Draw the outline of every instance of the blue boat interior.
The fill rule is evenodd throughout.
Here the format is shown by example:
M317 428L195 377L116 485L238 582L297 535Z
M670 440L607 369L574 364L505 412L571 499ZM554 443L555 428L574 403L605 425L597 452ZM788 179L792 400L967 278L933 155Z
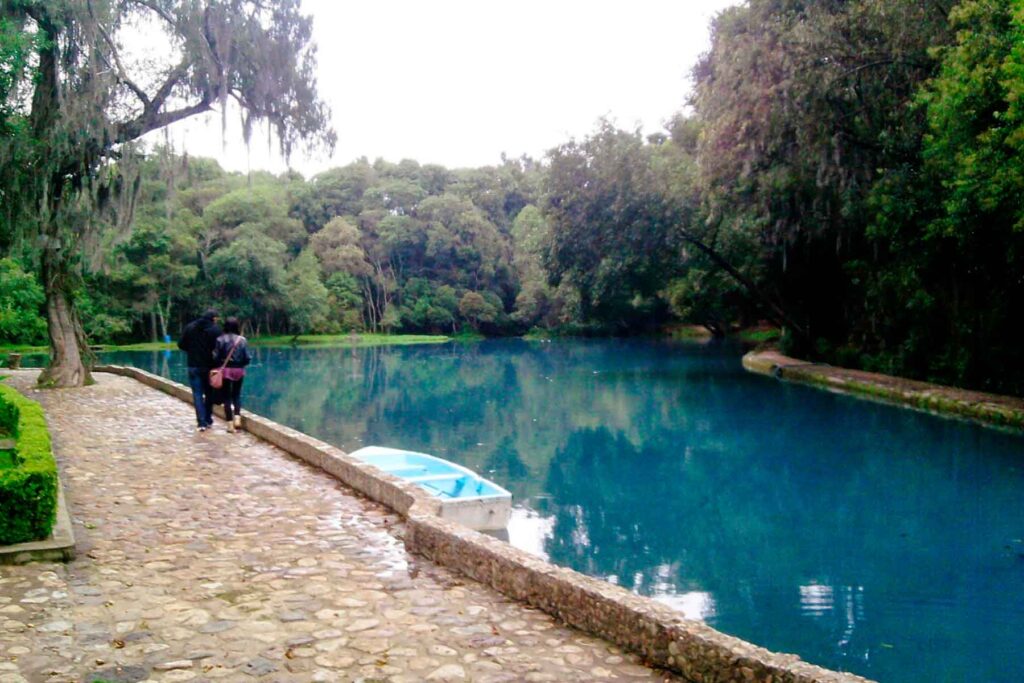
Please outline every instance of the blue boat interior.
M484 479L460 469L445 461L420 454L405 452L398 453L388 452L359 455L361 459L388 473L417 484L439 497L452 499L502 495L504 493Z

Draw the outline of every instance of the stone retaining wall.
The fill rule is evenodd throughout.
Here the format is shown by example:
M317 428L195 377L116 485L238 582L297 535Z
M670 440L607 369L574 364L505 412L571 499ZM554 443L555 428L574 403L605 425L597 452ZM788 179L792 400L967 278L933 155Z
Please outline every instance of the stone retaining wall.
M813 363L788 357L774 350L749 352L742 359L744 367L751 372L912 408L945 416L967 419L988 426L1014 430L1024 430L1024 399L966 390L880 374Z
M712 629L701 622L687 620L671 608L611 584L555 565L491 537L438 517L439 503L420 488L351 458L338 448L249 412L242 421L245 430L322 469L349 486L402 514L407 520L406 548L552 615L573 626L643 655L650 664L680 673L690 680L705 683L756 681L762 683L865 683L867 679L810 665L793 655L777 654ZM189 388L135 368L102 365L95 370L130 377L191 403Z

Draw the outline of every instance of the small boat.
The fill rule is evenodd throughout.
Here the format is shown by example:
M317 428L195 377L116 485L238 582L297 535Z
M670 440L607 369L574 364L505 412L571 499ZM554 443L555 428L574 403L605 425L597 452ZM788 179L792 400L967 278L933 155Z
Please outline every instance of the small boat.
M467 468L439 457L423 453L370 445L348 454L353 457L373 466L382 471L422 487L441 501L441 517L461 523L470 528L482 531L499 531L507 527L511 509L511 493Z

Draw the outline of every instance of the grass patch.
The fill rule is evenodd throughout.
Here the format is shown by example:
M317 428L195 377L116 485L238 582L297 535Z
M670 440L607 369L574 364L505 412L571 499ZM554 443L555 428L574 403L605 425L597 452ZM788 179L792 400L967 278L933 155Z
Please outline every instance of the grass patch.
M253 338L249 340L250 345L259 346L302 346L325 347L356 347L419 344L431 344L444 343L450 341L451 337L440 335L395 335L373 334L339 334L335 335L300 335L296 337L291 335L265 336Z
M395 335L373 334L338 334L334 335L280 335L253 337L248 339L250 346L275 347L307 346L314 347L358 347L415 344L442 343L450 341L451 337L440 335ZM98 352L178 350L177 341L169 343L159 342L148 342L120 345L98 345L91 347Z
M15 353L46 353L49 351L49 347L45 345L40 346L26 345L0 344L0 354Z
M763 344L778 341L782 336L780 328L757 328L755 329L748 329L740 331L736 335L741 341L754 344Z
M486 337L478 332L470 331L460 331L460 332L448 338L452 341L463 343L478 342L486 339Z
M694 340L706 340L713 336L710 330L705 327L698 325L680 325L671 328L671 337L675 339Z
M89 348L96 352L127 351L148 351L171 350L177 350L176 342L169 343L157 342L145 342L139 343L120 345L93 345Z

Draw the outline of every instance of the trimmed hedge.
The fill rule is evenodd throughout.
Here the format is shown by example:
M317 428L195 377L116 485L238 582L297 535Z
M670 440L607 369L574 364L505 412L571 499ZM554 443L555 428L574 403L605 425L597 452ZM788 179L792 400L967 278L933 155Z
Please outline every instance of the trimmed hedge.
M53 456L50 437L41 406L23 396L11 387L0 385L0 423L16 441L13 468L0 470L0 546L44 539L51 534L56 512L58 483L56 462Z

